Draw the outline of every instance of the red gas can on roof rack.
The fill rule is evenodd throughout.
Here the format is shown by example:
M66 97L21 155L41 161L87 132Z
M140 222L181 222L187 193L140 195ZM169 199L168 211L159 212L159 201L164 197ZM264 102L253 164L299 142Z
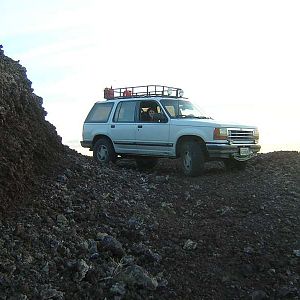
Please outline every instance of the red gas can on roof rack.
M112 87L110 88L105 88L104 91L104 98L107 99L113 99L114 97L114 89L113 91Z
M125 97L129 97L133 94L132 93L131 91L126 89L123 93L123 96Z

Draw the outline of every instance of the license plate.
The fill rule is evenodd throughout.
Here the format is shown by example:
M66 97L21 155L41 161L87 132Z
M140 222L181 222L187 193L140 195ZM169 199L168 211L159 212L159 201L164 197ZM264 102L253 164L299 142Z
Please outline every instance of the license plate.
M248 148L240 148L240 155L242 156L246 156L250 154L250 149Z

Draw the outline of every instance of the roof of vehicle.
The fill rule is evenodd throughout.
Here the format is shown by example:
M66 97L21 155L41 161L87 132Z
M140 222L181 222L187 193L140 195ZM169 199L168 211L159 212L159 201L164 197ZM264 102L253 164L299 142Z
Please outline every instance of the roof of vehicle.
M144 86L125 87L121 88L104 88L104 97L106 100L129 99L154 98L157 100L161 100L162 98L175 99L183 99L183 90L180 88L176 88L167 86L155 85L148 85Z

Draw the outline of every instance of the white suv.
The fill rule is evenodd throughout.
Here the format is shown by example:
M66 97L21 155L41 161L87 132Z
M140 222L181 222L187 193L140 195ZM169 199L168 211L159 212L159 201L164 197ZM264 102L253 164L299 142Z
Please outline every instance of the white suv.
M191 102L187 99L182 97L183 93L182 89L163 86L152 85L112 89L106 88L104 92L105 101L96 102L89 113L83 125L83 136L82 147L90 148L95 159L102 163L114 162L117 158L128 157L134 157L139 168L149 169L155 166L159 158L180 158L183 172L190 177L200 175L203 170L205 162L211 160L223 160L228 168L244 169L247 161L261 149L258 143L259 135L257 127L253 126L220 123L205 115Z

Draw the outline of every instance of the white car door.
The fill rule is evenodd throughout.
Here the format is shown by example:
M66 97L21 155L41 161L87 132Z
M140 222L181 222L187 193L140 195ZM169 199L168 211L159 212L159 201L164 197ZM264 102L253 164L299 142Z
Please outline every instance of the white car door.
M164 114L160 106L156 101L152 100L145 100L139 102L139 107L138 122L139 123L135 124L136 128L136 145L137 153L144 155L165 156L169 155L172 150L173 145L169 141L169 135L170 127L168 118ZM165 116L165 120L164 121L156 119L144 119L140 114L146 113L145 109L151 110L151 106L158 112Z
M171 152L173 145L169 141L169 129L170 127L168 123L156 123L152 124L146 123L141 123L137 125L136 140L136 145L137 153L146 155L150 155L167 156Z
M137 124L135 119L136 111L136 105L137 101L120 101L116 109L114 116L109 127L109 134L113 142L116 153L127 153L132 154L136 153L136 144L135 146L136 138L136 130Z

